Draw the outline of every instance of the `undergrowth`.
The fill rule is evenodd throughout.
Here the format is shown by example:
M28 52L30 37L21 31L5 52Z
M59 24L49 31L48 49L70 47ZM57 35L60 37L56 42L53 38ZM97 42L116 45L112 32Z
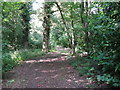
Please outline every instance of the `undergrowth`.
M20 62L28 59L31 59L38 56L40 56L46 54L39 49L28 49L30 50L26 49L24 50L20 50L8 53L6 53L2 55L2 73L4 73L12 69L13 69L14 65L15 67L16 65L22 63Z
M115 76L113 76L108 73L106 73L102 70L103 66L99 66L98 62L96 61L94 61L87 57L83 57L77 56L74 58L70 58L69 61L70 59L70 64L76 69L77 69L80 75L81 76L82 76L90 80L94 83L96 83L100 84L105 83L113 87L116 86L114 87L118 86L119 88L120 79Z

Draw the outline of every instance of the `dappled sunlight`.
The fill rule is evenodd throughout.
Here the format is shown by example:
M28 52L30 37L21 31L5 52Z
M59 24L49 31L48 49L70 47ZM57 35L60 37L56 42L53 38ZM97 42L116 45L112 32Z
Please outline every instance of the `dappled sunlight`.
M40 72L47 73L54 72L58 70L44 70Z
M38 71L40 69L35 69L35 71Z
M69 79L66 81L70 82L73 80Z
M56 69L48 70L43 70L39 72L43 73L48 73L59 72L60 70L64 70L66 68L60 68L58 69L54 70ZM35 71L38 71L38 69L35 69ZM68 72L69 72L69 70L65 70ZM67 66L66 69L68 69ZM55 76L56 76L56 75L55 74Z
M60 88L64 87L68 88L73 87L71 88L80 87L78 86L83 87L87 87L84 85L90 85L91 83L87 80L83 78L79 78L75 73L77 72L73 71L73 67L69 66L70 65L65 62L59 62L61 61L65 61L67 56L65 55L58 55L57 53L57 55L50 53L48 54L44 57L39 58L31 60L25 61L23 62L27 63L31 63L30 64L26 64L27 66L25 67L31 67L27 69L28 71L23 76L23 80L25 80L29 79L29 81L27 83L28 86L31 87L37 87L41 88L44 87L48 88L53 87L57 88L62 87ZM27 81L25 81L20 82L23 83ZM34 86L29 86L29 85L33 85ZM40 63L38 62L43 62L41 63ZM59 85L63 84L62 85L62 86ZM44 62L46 63L42 63Z
M27 63L32 63L37 61L35 60L32 60L28 61L24 61Z
M36 77L35 79L38 80L36 79L40 79L40 77Z
M67 67L67 69L71 69L71 67Z
M57 75L51 76L51 78L56 78L60 75L55 74Z
M0 83L3 83L4 88L65 88L94 88L105 87L101 84L109 85L115 87L120 87L120 80L119 76L120 68L120 54L119 56L120 47L119 49L120 43L120 18L119 20L120 12L120 0L115 0L111 0L111 2L93 2L96 0L82 0L84 2L77 2L81 0L72 0L74 2L65 3L58 0L54 0L57 2L48 2L48 0L32 0L32 2L27 2L28 0L19 0L22 2L8 2L11 1L19 1L17 0L1 0L6 2L0 3L2 12L1 17L3 33L1 30L0 32L3 36L1 43L1 47L2 56L1 54L2 66L1 72L2 80L0 78ZM114 1L119 1L115 3ZM106 0L99 0L104 1Z
M66 57L68 56L60 56L62 57L54 58L44 58L46 59L42 58L44 59L33 60L23 61L26 63L34 63L45 62L49 62L62 61L66 61Z
M88 80L75 78L73 77L65 80L69 83L75 82L76 84L80 84L84 83L86 85L91 85L91 82Z
M69 71L70 67L64 67L66 68L55 69L57 70L53 69L49 70L48 68L46 71L46 69L39 72L40 73L42 74L39 76L34 77L34 80L37 80L39 83L39 87L44 87L43 84L44 82L47 86L48 88L50 84L54 85L54 87L57 87L59 85L60 81L58 80L64 80L64 82L63 82L62 82L64 86L64 83L68 84L68 86L65 88L69 88L69 85L71 86L72 83L73 87L73 88L77 86L78 85L82 85L82 87L86 87L86 85L91 85L91 82L88 82L90 81L82 78L78 78L74 73L74 71L73 73L70 69ZM59 70L64 70L67 72L63 72L67 74L67 78L65 75L64 78L62 78L63 76L64 75L59 72L62 72ZM49 74L49 78L45 76L47 75L48 76ZM59 83L54 82L54 81L58 81ZM43 75L45 74L44 73L48 73L47 74ZM81 84L85 83L84 84L84 85ZM54 76L53 74L54 72Z
M67 55L71 54L69 53L63 53L61 54Z
M89 55L88 54L88 52L84 52L79 55L82 57Z

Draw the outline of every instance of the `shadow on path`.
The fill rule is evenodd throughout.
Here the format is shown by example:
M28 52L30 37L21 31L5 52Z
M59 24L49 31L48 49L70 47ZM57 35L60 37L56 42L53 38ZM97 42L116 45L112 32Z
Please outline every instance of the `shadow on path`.
M6 81L6 82L3 82L3 88L86 88L87 85L90 85L90 82L86 79L82 77L79 76L78 72L71 67L68 63L67 59L67 55L59 53L60 52L52 52L42 57L40 57L33 59L25 61L23 63L16 67L6 75L9 77L10 73L11 74L10 78L7 78L6 80L3 80ZM9 80L13 80L12 84L7 82Z

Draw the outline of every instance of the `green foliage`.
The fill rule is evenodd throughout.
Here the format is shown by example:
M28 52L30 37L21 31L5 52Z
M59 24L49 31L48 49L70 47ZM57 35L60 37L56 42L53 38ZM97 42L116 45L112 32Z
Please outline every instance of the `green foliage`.
M115 77L110 75L111 74L104 74L102 75L98 75L97 78L98 81L103 81L107 83L107 84L111 84L112 82L113 86L117 87L120 86L120 78Z
M119 86L120 84L120 80L119 76L120 70L119 60L120 56L119 58L120 47L119 49L120 43L120 33L118 23L119 23L119 19L117 18L119 14L116 15L117 14L113 13L114 11L118 11L118 10L117 6L115 9L114 5L116 4L119 8L119 3L107 3L101 4L100 2L101 7L105 7L103 8L103 12L101 11L98 15L98 17L96 14L95 21L90 22L90 27L88 27L92 30L90 31L92 34L90 38L91 38L90 44L91 42L90 48L92 49L89 49L90 58L98 62L99 69L103 70L101 72L105 74L98 75L98 81L104 81L108 83L108 84L112 84L114 86ZM106 11L106 9L110 10L110 12ZM117 17L113 17L115 14L116 16Z
M29 15L30 10L29 12L30 7L30 3L16 2L3 2L2 11L2 28L3 26L2 30L3 28L2 35L3 33L2 38L3 38L2 43L3 53L16 50L16 49L20 49L24 47L24 45L22 44L26 43L26 40L24 40L28 38L27 36L29 27L30 13ZM23 7L24 5L25 7L25 8Z
M2 59L3 62L2 67L2 71L3 73L8 71L12 69L13 69L14 66L20 63L21 63L21 61L33 58L39 56L46 54L44 53L39 49L28 49L30 50L24 49L26 50L21 50L8 53L3 54Z
M33 30L32 29L29 35L29 39L28 37L29 41L29 43L30 47L35 48L42 48L43 35L37 32L40 30L35 31ZM41 31L41 33L42 33L42 32Z
M81 6L86 4L83 2L81 3L68 2L64 3L61 3L60 5L66 24L67 29L68 27L68 32L71 36L69 38L65 30L61 17L56 9L52 8L53 7L57 7L52 3L48 3L48 7L50 4L52 9L47 11L50 12L50 21L46 21L46 27L47 25L51 27L50 34L50 48L53 49L58 45L60 45L64 47L70 47L70 44L69 39L73 39L72 34L76 35L75 36L75 44L77 52L77 54L84 52L82 51L87 51L89 56L85 57L81 58L82 57L77 57L75 61L71 61L71 65L77 69L80 73L80 75L86 76L87 75L90 77L95 78L95 74L97 76L96 80L100 81L105 82L114 86L119 86L120 88L120 80L119 76L120 72L120 54L119 56L120 50L120 17L119 19L120 14L119 10L120 6L120 2L101 2L89 3L90 5L87 9L87 7L82 8L84 7ZM2 49L3 47L3 72L10 70L17 64L23 60L38 56L40 54L41 54L39 50L32 50L14 51L17 50L21 50L21 48L25 47L26 43L28 43L27 49L28 48L41 48L43 43L42 41L43 39L43 35L41 34L43 29L42 27L40 28L36 27L34 31L34 25L33 23L33 28L30 32L30 27L29 22L31 13L30 12L30 3L14 2L3 2L2 18L3 36ZM42 16L43 11L41 11L39 16L42 22ZM73 20L73 26L71 23ZM66 51L62 51L60 52L64 52ZM9 52L12 51L14 52Z
M97 64L97 62L93 62L93 61L88 59L87 57L83 57L77 56L76 59L75 57L73 61L72 59L74 58L71 58L70 63L70 64L78 70L80 75L82 76L86 76L86 75L90 77L94 77L94 76L96 72L97 67L98 69Z
M120 81L119 77L120 69L120 54L119 56L120 50L120 20L119 16L120 16L119 10L120 6L120 2L98 2L90 3L90 5L87 9L86 5L82 10L82 5L84 5L87 3L79 3L68 2L64 3L61 3L61 7L63 15L65 19L66 24L69 31L70 37L73 32L75 35L75 41L76 49L78 54L83 52L86 51L88 52L88 58L86 59L83 58L83 60L79 58L77 58L78 60L72 62L73 67L75 67L82 75L86 74L91 76L98 75L102 76L107 75L111 75L110 76L108 79L107 76L104 76L107 78L103 80L103 81L115 86L115 85L118 86L120 85L119 82L114 82L114 79ZM63 23L61 23L61 18L58 16L57 18L53 16L53 23L55 23L52 28L52 38L56 43L65 47L69 47L69 44L68 37L63 27ZM71 26L71 22L73 19L74 28L74 32L72 31ZM98 77L98 81L100 81ZM87 32L88 34L88 35L86 34ZM86 26L87 24L87 28Z

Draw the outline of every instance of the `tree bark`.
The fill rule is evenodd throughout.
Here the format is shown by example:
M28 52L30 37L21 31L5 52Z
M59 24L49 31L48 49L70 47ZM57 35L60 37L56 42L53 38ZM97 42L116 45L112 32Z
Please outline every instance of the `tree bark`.
M74 3L71 7L70 14L71 14L70 19L71 17L71 24L72 36L72 55L76 54L75 53L75 34L74 26L74 22L73 18L74 20L73 12L74 14L73 10L74 12L73 7Z
M49 50L49 43L50 29L50 5L46 2L44 6L44 20L43 25L44 29L43 36L43 45L42 49L44 52L48 52Z
M72 29L72 53L74 56L75 52L75 38L74 25L73 20L71 21Z

